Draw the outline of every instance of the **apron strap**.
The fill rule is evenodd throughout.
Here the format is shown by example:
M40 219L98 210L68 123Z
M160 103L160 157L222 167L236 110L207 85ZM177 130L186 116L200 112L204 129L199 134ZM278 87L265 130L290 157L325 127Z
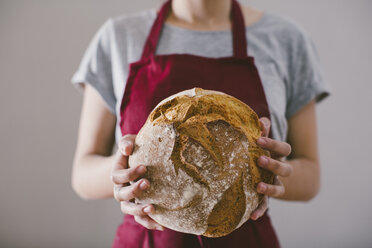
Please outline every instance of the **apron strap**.
M244 58L248 56L247 51L247 44L244 18L240 6L236 0L231 0L232 2L231 10L232 24L233 46L233 56L237 58ZM154 22L145 44L141 58L143 59L150 56L155 54L160 35L165 21L171 9L172 0L168 0L160 9Z
M247 51L247 44L246 33L244 17L239 4L236 0L232 0L232 7L231 11L232 17L232 25L233 45L233 49L234 57L240 58L244 58L248 56Z
M155 54L156 49L157 45L162 29L164 23L167 16L168 16L169 12L171 9L171 5L172 1L170 0L163 4L163 5L159 11L155 20L153 24L150 32L147 38L143 51L142 56L141 58L144 59L150 56Z

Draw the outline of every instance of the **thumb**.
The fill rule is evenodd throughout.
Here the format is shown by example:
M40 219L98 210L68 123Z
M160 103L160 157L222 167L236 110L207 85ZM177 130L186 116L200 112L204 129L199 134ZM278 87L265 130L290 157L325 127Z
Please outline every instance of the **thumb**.
M124 135L121 139L118 144L118 149L124 156L128 156L132 153L134 146L135 139L136 135Z
M270 130L271 125L271 121L266 117L263 117L258 120L260 120L262 136L264 137L268 137Z
M128 157L132 152L134 147L134 143L136 135L126 135L121 138L121 139L118 144L118 149L115 156L115 162L113 170L117 170L124 169L128 168Z

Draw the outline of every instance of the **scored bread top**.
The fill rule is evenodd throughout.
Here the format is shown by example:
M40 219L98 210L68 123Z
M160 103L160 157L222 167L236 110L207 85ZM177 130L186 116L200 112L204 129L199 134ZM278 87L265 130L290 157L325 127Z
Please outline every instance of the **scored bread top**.
M155 166L149 169L147 175L154 189L138 198L139 202L151 203L155 205L157 213L151 216L160 223L175 230L203 235L210 237L218 237L226 235L240 226L249 219L250 214L263 198L255 189L258 182L274 183L274 175L256 165L256 161L259 156L269 154L256 145L256 140L262 135L258 115L248 106L236 98L220 92L195 88L191 90L184 91L165 99L157 105L150 115L137 137L146 136L147 140L151 139L157 140L153 137L156 133L158 143L168 138L160 135L159 127L171 128L176 136L167 143L173 142L172 150L167 154L168 158L161 164L167 164L173 166L171 173L168 168L164 171L164 165ZM167 183L163 183L159 177L162 173L171 175L172 180L179 180L183 178L187 181L186 186L178 186L174 189L168 188L170 192L177 189L183 203L187 197L190 201L180 207L170 203L162 203L161 201L167 202L167 196L162 197L159 193L155 192L157 184L161 188L173 187ZM133 155L136 159L131 158L130 162L144 163L156 163L139 152L141 146L147 146L144 140L139 146L137 143ZM190 218L195 222L196 218L202 223L196 223L194 231ZM153 144L152 150L160 149ZM210 168L205 173L207 164ZM178 221L185 221L182 223L174 223ZM209 201L208 205L202 201ZM232 167L237 164L239 168ZM199 194L194 191L204 192Z

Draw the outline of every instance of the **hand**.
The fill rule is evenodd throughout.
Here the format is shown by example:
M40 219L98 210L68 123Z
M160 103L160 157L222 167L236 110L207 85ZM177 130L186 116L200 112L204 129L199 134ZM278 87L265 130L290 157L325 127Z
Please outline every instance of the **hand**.
M265 156L261 156L258 160L258 165L272 172L276 175L274 185L268 184L261 182L257 185L257 191L265 195L264 199L254 212L251 215L251 219L256 220L264 214L268 207L268 197L279 197L283 195L285 191L283 184L279 180L278 176L287 177L291 175L293 169L292 169L291 165L285 162L285 158L291 153L291 147L288 143L275 140L268 138L271 123L268 118L264 117L260 119L262 131L262 137L257 140L257 144L264 149L268 150L271 154L271 158Z
M128 168L128 156L132 153L134 146L134 142L136 135L124 135L119 144L119 148L117 152L114 166L111 175L111 179L114 183L114 198L121 203L121 211L125 214L133 215L136 222L149 229L154 229L163 231L164 227L159 224L148 215L150 213L154 213L155 210L153 205L149 204L139 204L134 202L134 198L141 195L142 192L150 187L150 183L147 179L143 178L130 185L129 182L134 181L146 172L146 168L143 164L136 167Z

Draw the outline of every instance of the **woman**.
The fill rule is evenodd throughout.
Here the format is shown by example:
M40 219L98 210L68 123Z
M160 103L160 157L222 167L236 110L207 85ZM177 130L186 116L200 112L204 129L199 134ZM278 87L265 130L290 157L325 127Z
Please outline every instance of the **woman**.
M114 197L120 202L122 212L126 214L123 224L119 227L113 246L118 247L220 247L246 245L250 247L280 247L267 212L268 196L286 200L307 201L313 198L319 190L320 173L317 148L315 117L315 103L328 95L328 89L323 79L312 43L305 33L295 25L277 16L247 7L242 7L234 0L173 0L165 3L159 12L146 11L136 15L109 19L101 28L92 41L72 81L84 86L84 99L72 177L73 188L84 199L96 199ZM261 117L263 137L258 140L258 144L271 152L273 158L261 157L258 164L276 174L278 179L275 185L269 185L262 182L258 184L257 191L266 195L265 201L254 211L249 221L229 235L215 239L180 233L164 228L149 217L148 213L155 211L154 206L133 203L133 198L151 186L150 182L144 178L131 185L127 182L138 179L147 169L143 166L128 169L128 157L132 151L135 135L141 127L152 108L162 99L181 90L196 86L223 91L236 97L250 105ZM120 147L115 155L111 155L115 140Z

